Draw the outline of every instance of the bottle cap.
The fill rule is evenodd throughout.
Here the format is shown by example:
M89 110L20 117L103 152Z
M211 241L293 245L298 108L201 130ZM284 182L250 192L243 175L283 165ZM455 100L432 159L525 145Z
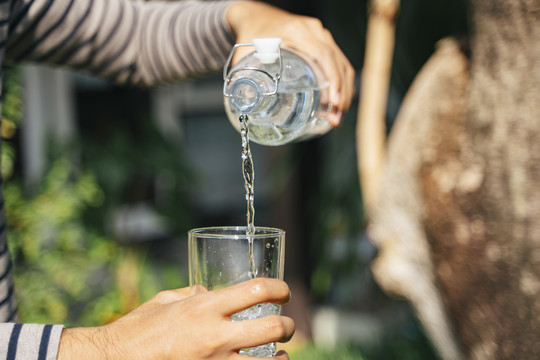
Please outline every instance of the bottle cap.
M282 40L281 38L256 38L252 40L256 50L254 56L258 58L263 64L270 64L274 62L279 58L280 54L280 47Z

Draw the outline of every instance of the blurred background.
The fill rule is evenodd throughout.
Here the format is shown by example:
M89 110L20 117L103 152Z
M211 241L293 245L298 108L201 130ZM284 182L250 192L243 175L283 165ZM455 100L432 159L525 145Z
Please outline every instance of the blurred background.
M67 326L100 324L112 321L161 290L187 286L187 230L205 225L245 225L245 198L241 168L241 138L227 120L223 106L221 74L216 73L169 86L144 90L118 87L83 73L29 64L5 69L2 132L3 143L2 160L10 246L15 257L16 285L21 320L28 322L63 323ZM359 94L340 127L317 139L279 147L252 146L255 171L255 225L280 227L287 231L285 279L292 288L293 298L283 311L296 320L297 334L286 348L294 359L437 359L407 302L385 295L373 280L368 266L377 251L366 236L361 194L359 188L354 133ZM396 44L387 113L389 131L408 87L435 47L437 41L446 36L467 34L466 6L464 0L403 0L397 20ZM266 1L290 11L320 18L357 70L358 93L364 52L368 2L363 0Z

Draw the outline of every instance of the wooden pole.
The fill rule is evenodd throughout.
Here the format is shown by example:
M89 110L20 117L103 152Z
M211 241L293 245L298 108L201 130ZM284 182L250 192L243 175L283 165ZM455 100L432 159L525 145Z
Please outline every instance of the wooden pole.
M380 183L381 171L384 163L386 134L385 119L395 38L395 26L394 21L399 8L399 0L372 0L370 6L370 14L368 22L365 58L362 73L362 80L356 131L357 147L357 156L359 176L365 209L369 218L373 206L377 199L378 187Z

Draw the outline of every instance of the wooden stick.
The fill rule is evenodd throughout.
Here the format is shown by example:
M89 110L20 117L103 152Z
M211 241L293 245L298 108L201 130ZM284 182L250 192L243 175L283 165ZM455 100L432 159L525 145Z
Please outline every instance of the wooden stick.
M366 212L369 218L373 205L376 203L381 179L381 173L384 163L386 135L385 119L395 38L395 29L394 20L399 8L399 0L372 0L367 30L365 58L363 67L360 97L356 130L358 171Z

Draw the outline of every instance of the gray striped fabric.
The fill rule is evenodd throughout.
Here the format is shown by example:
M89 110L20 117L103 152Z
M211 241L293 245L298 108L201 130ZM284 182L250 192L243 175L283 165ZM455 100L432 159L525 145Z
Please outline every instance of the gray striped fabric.
M12 323L2 324L0 340L0 355L3 359L16 360L36 359L53 360L57 359L58 345L63 327L59 325L26 324Z
M160 2L145 2L125 0L0 0L0 63L7 61L30 61L65 66L85 70L120 84L148 86L173 82L189 76L221 69L234 42L234 37L225 19L225 10L232 3L228 1L198 1L192 0ZM63 325L17 324L16 305L12 276L12 268L6 242L6 227L3 196L0 190L0 359L19 360L56 359Z

